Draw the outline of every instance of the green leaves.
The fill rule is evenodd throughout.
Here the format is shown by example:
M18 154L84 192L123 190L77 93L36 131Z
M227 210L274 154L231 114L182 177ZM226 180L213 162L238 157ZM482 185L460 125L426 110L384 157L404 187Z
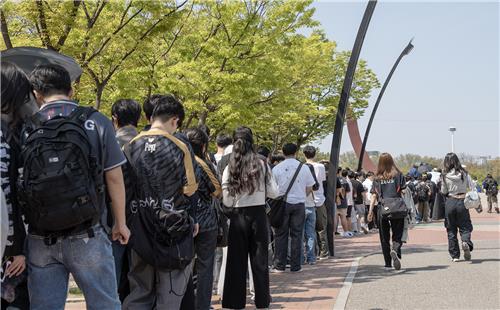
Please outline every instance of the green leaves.
M183 101L187 109L185 126L207 124L215 135L221 132L229 132L239 125L246 125L254 129L258 142L276 148L289 141L301 144L323 137L332 131L338 101L349 53L336 50L336 43L328 40L313 17L314 11L310 1L193 1L189 2L163 1L58 1L52 0L37 2L27 1L5 1L1 8L9 28L9 34L14 46L26 45L53 48L75 58L85 70L75 87L76 98L85 104L92 104L106 113L114 101L120 98L133 98L140 101L152 93L173 93ZM360 61L351 94L350 117L362 116L372 89L379 86L377 78L364 61Z

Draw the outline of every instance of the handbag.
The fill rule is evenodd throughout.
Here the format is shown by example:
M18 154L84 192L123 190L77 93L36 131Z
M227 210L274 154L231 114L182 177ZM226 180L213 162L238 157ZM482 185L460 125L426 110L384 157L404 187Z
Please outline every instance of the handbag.
M480 196L479 195L471 181L471 180L468 174L466 177L468 181L468 185L470 189L471 190L467 192L464 200L464 204L466 209L474 209L478 208L481 204Z
M279 228L283 224L283 220L285 216L286 198L292 187L304 163L300 163L284 195L274 199L267 199L266 203L267 205L267 214L269 219L270 225L274 228ZM266 175L267 177L267 172ZM267 186L267 181L266 184Z
M381 186L380 182L378 182L376 190L380 197L380 205L379 211L382 218L389 219L400 219L405 218L408 214L408 209L404 200L401 196L393 198L384 198L382 193Z

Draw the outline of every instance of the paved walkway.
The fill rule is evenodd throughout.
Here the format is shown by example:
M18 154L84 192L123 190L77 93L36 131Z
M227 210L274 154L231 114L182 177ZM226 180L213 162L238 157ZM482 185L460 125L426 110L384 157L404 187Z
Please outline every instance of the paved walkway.
M478 214L472 210L471 214L474 226L472 238L476 245L472 262L450 263L446 246L447 240L442 221L418 226L410 232L408 244L403 248L403 269L398 272L383 272L383 261L379 245L378 234L370 234L348 239L336 238L336 258L320 261L316 266L305 266L302 273L294 273L270 274L272 301L271 309L308 309L317 310L338 308L359 309L500 309L500 298L498 290L500 286L500 215L484 213ZM352 288L339 295L352 264L361 258L359 268L352 283ZM66 309L85 309L84 303L68 303ZM221 309L220 303L214 295L214 308ZM394 302L395 290L400 297L398 303ZM256 309L249 299L247 309Z

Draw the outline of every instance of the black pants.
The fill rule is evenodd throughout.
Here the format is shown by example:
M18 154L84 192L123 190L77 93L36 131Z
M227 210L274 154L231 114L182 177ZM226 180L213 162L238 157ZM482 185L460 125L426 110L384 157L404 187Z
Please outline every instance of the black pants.
M254 283L255 293L255 304L257 308L268 308L271 300L269 286L268 254L269 232L269 226L267 217L264 206L237 208L237 213L231 216L228 235L228 249L222 305L223 308L240 309L245 308L246 302L246 280L248 269L248 254L250 257L250 261Z
M210 230L212 231L200 232L195 238L195 246L196 256L194 272L197 276L196 303L196 309L203 310L210 309L213 283L213 276L214 262L217 239L217 230Z
M401 258L401 248L402 244L401 239L403 234L404 228L404 218L400 219L385 219L380 216L378 217L379 235L386 268L392 266L392 260L390 255L391 249L390 241L391 239L391 229L392 231L392 248L396 251L399 258Z
M285 215L282 226L275 230L275 243L276 247L274 263L275 268L284 271L287 263L288 245L288 241L290 237L290 259L291 271L297 271L301 269L301 263L303 234L305 219L305 203L293 204L287 203L285 209Z
M465 208L463 199L447 198L445 205L445 226L447 230L449 251L452 258L460 258L460 249L456 231L459 230L461 236L462 242L466 242L472 252L473 244L471 241L471 232L474 230L471 222L469 211Z

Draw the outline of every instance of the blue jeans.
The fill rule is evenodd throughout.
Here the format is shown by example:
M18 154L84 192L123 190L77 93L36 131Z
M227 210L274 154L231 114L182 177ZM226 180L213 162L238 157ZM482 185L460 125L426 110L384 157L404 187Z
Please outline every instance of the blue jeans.
M315 247L316 243L316 212L315 207L305 207L304 237L306 248L306 257L308 263L316 263L316 251Z
M56 243L52 245L45 245L44 237L28 234L27 241L28 286L30 295L31 310L64 310L67 296L69 274L71 273L84 295L86 301L87 309L101 309L120 310L121 306L118 298L116 281L114 260L110 241L103 228L94 228L96 235L90 239L87 233L57 239Z

